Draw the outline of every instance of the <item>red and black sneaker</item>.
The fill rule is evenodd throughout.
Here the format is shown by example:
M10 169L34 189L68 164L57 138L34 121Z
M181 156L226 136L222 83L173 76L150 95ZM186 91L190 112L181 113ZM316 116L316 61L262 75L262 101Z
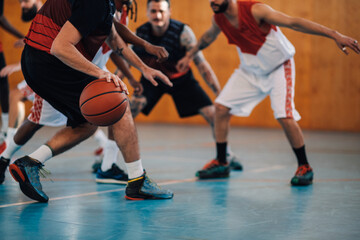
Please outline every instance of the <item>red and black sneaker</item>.
M229 164L224 164L220 163L217 159L213 159L204 166L202 170L199 170L196 174L196 176L200 179L209 179L224 178L228 178L230 174L230 168Z
M299 166L296 172L294 177L291 180L291 185L296 186L306 186L312 184L313 176L313 171L309 164L307 164Z

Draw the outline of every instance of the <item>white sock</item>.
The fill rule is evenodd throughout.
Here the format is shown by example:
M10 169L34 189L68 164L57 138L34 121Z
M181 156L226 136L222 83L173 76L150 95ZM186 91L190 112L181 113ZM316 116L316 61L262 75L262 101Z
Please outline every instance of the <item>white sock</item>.
M17 128L14 128L10 127L7 129L6 138L6 142L14 141L13 140L13 138L17 130Z
M6 132L8 127L9 118L9 114L7 113L3 113L1 114L2 120L2 125L1 130L2 132Z
M231 149L230 145L227 145L227 155L230 156L234 155L234 154Z
M105 148L105 146L107 142L108 139L104 132L100 129L99 129L95 132L94 137L94 138L99 147Z
M119 151L119 149L115 141L111 140L108 139L106 144L104 148L104 155L101 166L101 170L104 172L112 168L113 163L116 163L117 157L117 155Z
M129 179L133 179L139 177L144 174L144 170L142 166L142 162L140 158L139 160L138 160L134 162L129 163L125 163L125 165L127 169Z
M45 145L42 145L35 151L29 155L28 156L37 160L41 162L41 163L45 163L48 160L53 156L52 151L49 146Z
M8 135L7 138L6 142L7 146L3 153L2 152L2 157L6 158L7 159L11 159L11 158L17 150L18 150L23 146L21 145L17 145L14 141L12 136L12 138L8 138Z

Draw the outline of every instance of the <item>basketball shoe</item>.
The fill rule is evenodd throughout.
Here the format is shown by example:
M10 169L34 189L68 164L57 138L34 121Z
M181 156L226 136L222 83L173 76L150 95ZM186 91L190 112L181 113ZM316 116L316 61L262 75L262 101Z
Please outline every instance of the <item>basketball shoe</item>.
M166 190L162 189L154 182L148 177L145 171L144 170L144 174L138 178L130 179L126 188L125 193L126 193L125 198L129 200L139 200L160 199L169 199L173 198L173 192L169 190Z
M205 179L224 178L228 178L230 174L230 166L229 164L225 164L225 165L221 163L216 159L213 159L204 166L202 170L199 170L196 174L196 176L200 179Z
M229 166L231 170L240 171L244 170L243 169L243 167L238 158L233 154L231 154L227 153L226 159L227 157L227 162L229 162Z
M29 156L25 156L19 159L18 159L12 164L10 164L9 169L12 176L18 183L19 181L20 188L23 193L30 198L40 202L48 202L49 198L42 190L42 186L39 179L39 173L41 176L45 176L46 170L43 169L43 164L35 159L29 157Z
M296 186L306 186L312 184L313 176L313 171L309 164L307 164L299 166L296 172L294 177L291 180L291 185Z
M10 160L3 157L0 157L0 183L1 185L4 181L5 177L5 173L10 161Z
M128 179L128 175L114 163L113 162L111 169L108 170L104 172L101 169L101 167L99 168L97 173L96 176L96 182L100 183L104 183L123 184L127 184Z

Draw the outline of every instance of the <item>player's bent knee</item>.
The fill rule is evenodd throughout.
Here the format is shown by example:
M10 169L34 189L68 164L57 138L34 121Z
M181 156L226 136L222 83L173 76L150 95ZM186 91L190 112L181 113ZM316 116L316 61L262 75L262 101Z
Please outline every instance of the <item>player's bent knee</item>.
M216 115L226 116L230 115L230 108L227 107L217 103L213 104L215 105L215 111Z

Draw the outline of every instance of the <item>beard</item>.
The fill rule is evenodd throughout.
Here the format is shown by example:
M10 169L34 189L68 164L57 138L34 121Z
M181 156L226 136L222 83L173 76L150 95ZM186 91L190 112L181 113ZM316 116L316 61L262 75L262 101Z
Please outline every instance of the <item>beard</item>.
M28 9L24 9L23 7L22 12L21 19L25 22L27 22L32 21L35 17L37 13L37 8L35 4L30 8Z
M224 13L227 9L229 4L228 0L225 0L222 4L218 5L220 4L211 3L211 7L215 7L214 6L218 7L218 9L216 12L213 8L213 10L215 14Z

